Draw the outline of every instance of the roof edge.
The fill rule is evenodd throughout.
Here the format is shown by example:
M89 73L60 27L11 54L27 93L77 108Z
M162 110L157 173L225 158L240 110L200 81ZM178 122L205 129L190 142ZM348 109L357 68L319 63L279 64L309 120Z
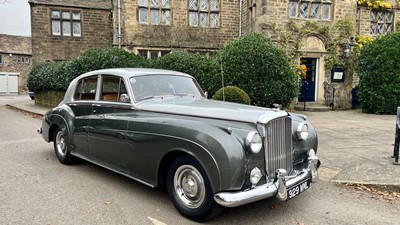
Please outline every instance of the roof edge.
M39 5L50 6L65 7L69 7L89 9L106 10L110 10L112 9L111 5L110 7L90 6L79 5L71 4L52 3L43 2L35 0L29 0L28 2L31 6L32 8L32 5Z

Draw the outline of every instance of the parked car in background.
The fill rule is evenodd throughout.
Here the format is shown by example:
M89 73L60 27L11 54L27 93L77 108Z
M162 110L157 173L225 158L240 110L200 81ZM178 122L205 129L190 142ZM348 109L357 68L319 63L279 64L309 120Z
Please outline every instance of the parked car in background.
M208 100L196 81L192 76L180 72L150 69L106 69L91 72L81 75L72 81L61 104L44 115L42 127L38 129L45 141L54 143L55 154L60 162L67 165L73 163L76 158L81 158L131 178L151 187L157 187L165 183L172 202L180 213L186 217L196 221L202 221L217 215L223 207L235 207L275 196L283 201L293 198L309 188L310 183L317 181L319 161L316 155L318 144L317 133L306 117L276 109L272 109L212 100Z
M31 99L32 100L36 99L35 98L35 93L30 91L29 90L28 95Z

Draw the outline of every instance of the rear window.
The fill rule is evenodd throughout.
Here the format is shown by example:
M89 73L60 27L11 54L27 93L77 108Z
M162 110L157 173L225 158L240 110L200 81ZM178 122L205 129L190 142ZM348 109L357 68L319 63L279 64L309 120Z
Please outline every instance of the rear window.
M95 100L96 95L97 83L97 76L92 76L94 77L89 77L81 79L78 84L76 91L74 95L74 100Z

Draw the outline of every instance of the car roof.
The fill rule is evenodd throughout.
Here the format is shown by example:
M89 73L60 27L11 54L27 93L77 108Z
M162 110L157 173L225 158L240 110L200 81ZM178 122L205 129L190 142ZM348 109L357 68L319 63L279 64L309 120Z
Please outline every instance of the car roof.
M145 68L112 68L110 69L104 69L88 72L79 76L78 79L85 76L96 75L100 74L109 75L116 75L128 78L130 77L148 75L178 75L180 76L193 77L189 75L184 73L170 70L157 69Z

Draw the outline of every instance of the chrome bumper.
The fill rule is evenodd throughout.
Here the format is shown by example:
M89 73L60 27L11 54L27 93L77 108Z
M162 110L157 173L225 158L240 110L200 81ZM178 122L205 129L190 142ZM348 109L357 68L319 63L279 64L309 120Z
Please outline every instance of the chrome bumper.
M277 169L275 178L276 177L274 182L255 187L247 190L234 192L221 192L214 195L214 200L220 205L226 207L235 207L243 205L271 197L275 197L282 201L286 201L288 197L287 192L288 187L298 184L310 178L311 178L311 182L315 183L318 178L318 158L315 154L314 150L310 150L308 155L308 164L306 169L299 171L298 175L294 176L287 176L287 171L284 169Z

